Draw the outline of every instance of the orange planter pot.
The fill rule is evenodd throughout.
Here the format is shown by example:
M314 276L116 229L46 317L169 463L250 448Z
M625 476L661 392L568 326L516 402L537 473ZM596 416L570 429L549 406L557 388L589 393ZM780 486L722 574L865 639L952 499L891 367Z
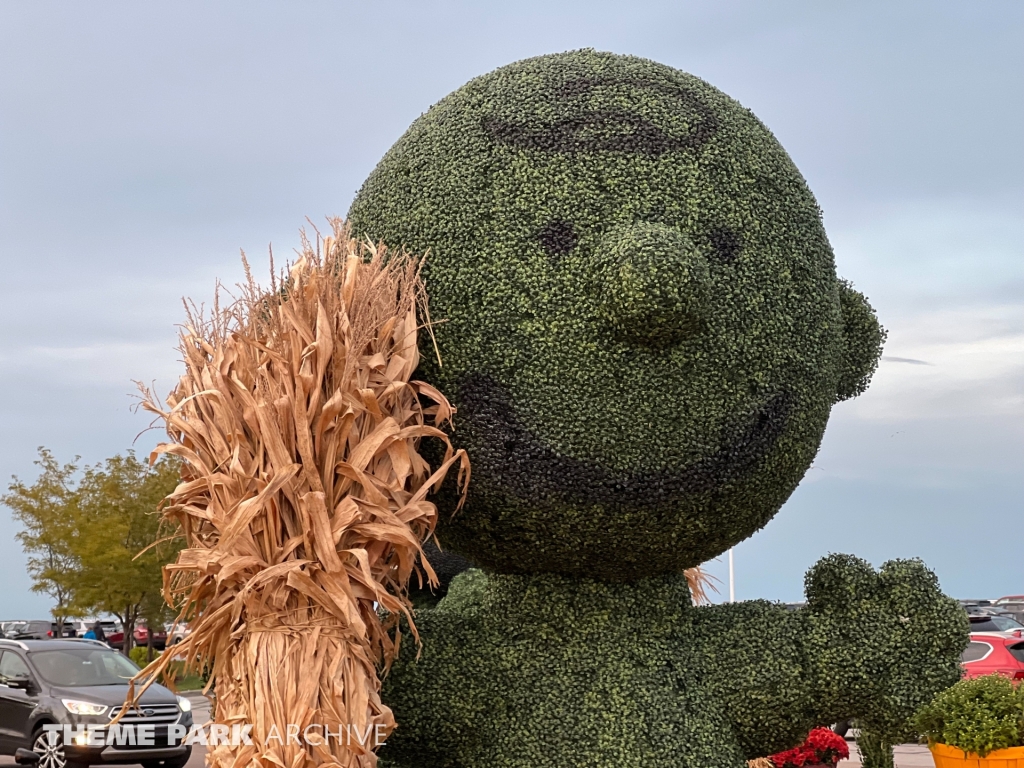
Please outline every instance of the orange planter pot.
M961 749L942 744L935 744L930 746L936 768L1024 768L1024 747L1015 747L993 751L983 758L973 753L966 753Z

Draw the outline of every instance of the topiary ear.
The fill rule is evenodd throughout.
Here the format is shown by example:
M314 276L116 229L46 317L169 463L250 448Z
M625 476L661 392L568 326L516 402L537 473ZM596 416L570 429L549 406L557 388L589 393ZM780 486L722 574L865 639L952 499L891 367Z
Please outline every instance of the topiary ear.
M836 396L836 402L852 398L865 391L877 366L886 334L879 322L874 311L863 294L855 290L849 282L840 279L839 284L840 303L843 321L843 348L840 362Z

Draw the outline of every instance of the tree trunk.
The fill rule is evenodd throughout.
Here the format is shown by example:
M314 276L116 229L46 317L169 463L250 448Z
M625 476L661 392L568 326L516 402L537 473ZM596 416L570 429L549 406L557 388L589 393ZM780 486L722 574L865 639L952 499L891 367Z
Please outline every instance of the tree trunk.
M147 622L147 662L152 662L154 657L153 636L154 632L153 628L148 625L151 622Z
M135 616L133 611L129 607L126 611L123 623L123 637L122 652L125 656L130 658L130 652L133 646L134 638L134 634Z

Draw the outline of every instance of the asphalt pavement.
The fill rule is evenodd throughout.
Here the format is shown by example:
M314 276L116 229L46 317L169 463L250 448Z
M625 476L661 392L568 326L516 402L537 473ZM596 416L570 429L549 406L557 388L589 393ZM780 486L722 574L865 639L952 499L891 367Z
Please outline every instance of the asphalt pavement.
M915 744L898 745L894 750L895 768L934 768L934 762L930 752L926 746ZM842 761L838 764L838 768L860 768L861 764L859 755L853 742L848 742L851 752L850 759Z

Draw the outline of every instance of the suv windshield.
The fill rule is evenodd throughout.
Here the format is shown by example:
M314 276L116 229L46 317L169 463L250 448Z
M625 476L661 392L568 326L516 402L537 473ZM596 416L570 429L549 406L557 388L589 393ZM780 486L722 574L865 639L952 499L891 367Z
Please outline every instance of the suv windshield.
M124 684L140 670L136 665L118 652L97 648L79 649L47 650L32 652L31 658L38 672L48 683L59 686L92 686Z

